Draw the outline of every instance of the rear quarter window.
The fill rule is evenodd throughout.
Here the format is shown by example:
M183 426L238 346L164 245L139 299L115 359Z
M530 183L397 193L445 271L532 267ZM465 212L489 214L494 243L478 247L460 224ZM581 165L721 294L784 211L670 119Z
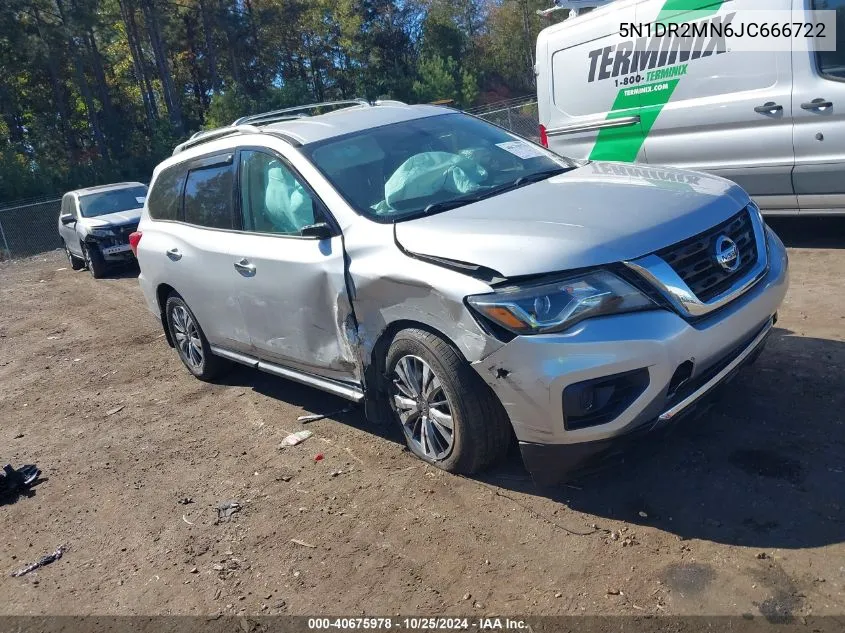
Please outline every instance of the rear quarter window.
M147 202L150 217L155 220L165 220L176 221L181 219L181 204L182 194L187 173L187 167L183 165L176 165L163 170L153 184Z
M233 194L233 165L229 163L194 169L189 172L185 189L185 222L206 228L229 229L234 229Z

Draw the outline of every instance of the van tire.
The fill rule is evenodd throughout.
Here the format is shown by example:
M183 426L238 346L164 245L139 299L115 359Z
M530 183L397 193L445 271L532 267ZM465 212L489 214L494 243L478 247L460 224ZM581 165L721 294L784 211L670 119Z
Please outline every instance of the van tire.
M469 475L477 472L504 458L511 444L512 428L503 406L490 388L475 372L452 345L432 332L419 329L405 329L395 335L388 349L385 360L386 376L386 389L384 395L393 418L403 431L408 447L418 458L449 472ZM399 395L406 407L410 400L399 388L397 382L404 384L396 367L404 358L420 360L427 364L442 387L441 394L445 396L453 426L450 450L445 455L434 457L422 450L422 441L414 439L416 432L401 422L399 409L394 402L394 396ZM429 413L435 408L425 403L416 405ZM435 398L432 391L432 399L443 401L439 396Z
M218 377L227 371L231 365L227 360L213 354L207 339L197 319L183 298L177 293L173 292L168 296L165 306L166 323L169 335L180 358L187 369L197 378L204 381L210 381ZM196 345L193 351L190 350L190 342L186 345L180 345L180 339L185 340L183 336L177 336L187 332L188 334L195 333L200 342L199 349L202 358L197 362Z

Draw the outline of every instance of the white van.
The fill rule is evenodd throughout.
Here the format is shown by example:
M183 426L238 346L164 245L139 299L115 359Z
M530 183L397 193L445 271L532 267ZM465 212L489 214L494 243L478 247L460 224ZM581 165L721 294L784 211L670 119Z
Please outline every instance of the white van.
M659 50L643 30L642 37L628 26L661 23L669 12L678 23L724 22L748 6L760 7L754 0L619 0L542 30L538 38L536 65L541 142L557 152L575 159L609 160L674 166L710 172L731 179L747 190L766 214L807 215L845 215L845 0L768 0L765 8L803 25L814 23L813 9L836 10L836 51L820 51L818 35L794 34L780 51L733 51L723 40L702 38L689 49L661 41Z

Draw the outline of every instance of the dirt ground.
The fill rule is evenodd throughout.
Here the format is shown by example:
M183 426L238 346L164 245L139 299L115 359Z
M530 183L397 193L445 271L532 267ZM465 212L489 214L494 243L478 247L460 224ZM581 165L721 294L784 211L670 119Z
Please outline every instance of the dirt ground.
M31 496L0 508L0 614L464 614L663 614L844 615L845 607L845 221L808 220L773 223L790 247L792 285L772 339L756 365L740 374L706 415L652 441L597 473L551 491L535 489L514 453L509 462L477 479L454 477L414 460L390 429L372 428L357 411L307 424L315 436L297 447L278 449L286 433L304 428L296 416L340 410L346 403L308 388L242 368L212 386L191 378L143 305L140 290L131 273L100 281L69 269L61 252L0 265L0 460L40 465L44 479ZM8 574L64 544L68 549L60 561L17 579ZM218 524L216 504L237 499L242 511Z

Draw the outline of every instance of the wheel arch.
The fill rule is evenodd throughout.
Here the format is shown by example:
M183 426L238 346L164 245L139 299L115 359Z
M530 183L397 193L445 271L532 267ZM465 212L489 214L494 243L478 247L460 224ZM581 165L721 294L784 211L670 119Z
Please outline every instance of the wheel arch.
M428 324L410 319L402 319L389 323L379 334L365 359L366 363L364 370L365 412L369 419L381 421L387 420L387 413L383 408L383 399L378 398L380 394L384 392L387 380L385 363L388 350L396 334L407 329L416 329L428 332L443 339L449 346L453 348L460 358L466 362L467 360L457 344L445 333Z
M167 300L171 294L179 294L173 287L165 283L160 283L156 289L156 298L159 309L160 320L165 336L167 342L170 347L174 348L175 344L172 338L169 327L167 325L167 319L165 311Z

